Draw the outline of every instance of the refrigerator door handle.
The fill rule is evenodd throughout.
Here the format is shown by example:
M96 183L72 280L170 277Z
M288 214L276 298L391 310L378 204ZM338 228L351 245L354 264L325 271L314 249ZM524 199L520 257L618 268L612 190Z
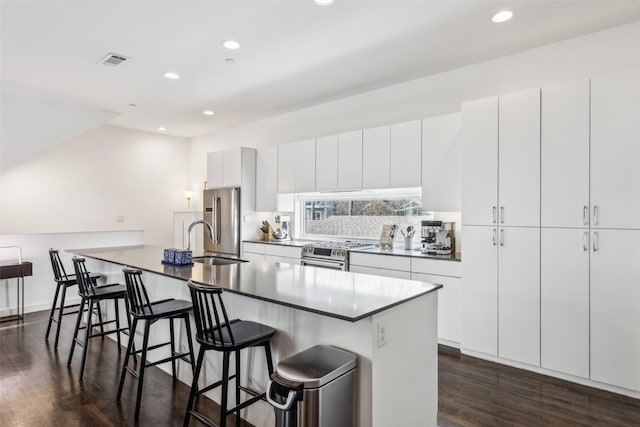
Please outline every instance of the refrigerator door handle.
M212 216L212 228L213 230L212 243L216 244L217 240L217 222L218 216L217 211L218 213L217 206L217 197L213 197Z
M215 221L216 225L214 229L215 231L215 242L216 244L220 244L221 227L221 223L220 219L221 215L221 202L219 197L216 197L215 208L216 206L215 213Z

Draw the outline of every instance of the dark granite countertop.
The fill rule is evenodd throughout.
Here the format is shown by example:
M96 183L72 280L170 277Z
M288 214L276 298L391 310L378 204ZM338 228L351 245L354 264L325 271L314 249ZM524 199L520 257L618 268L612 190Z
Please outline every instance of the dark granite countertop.
M461 253L457 253L449 255L433 255L423 254L419 249L407 250L403 249L400 244L392 249L384 249L378 246L374 248L364 249L352 249L351 252L367 253L376 254L401 256L428 259L451 261L461 261ZM273 245L278 245L300 247L313 242L309 240L275 240L271 241L257 240L246 240L243 242Z
M191 266L175 266L162 264L163 247L144 245L125 247L90 249L71 249L66 251L74 254L127 266L185 281L190 279L201 284L219 286L230 292L340 319L354 322L434 291L443 286L418 281L406 280L282 263L276 263L268 261L243 262L235 264L214 266L198 263ZM194 253L195 257L203 253Z

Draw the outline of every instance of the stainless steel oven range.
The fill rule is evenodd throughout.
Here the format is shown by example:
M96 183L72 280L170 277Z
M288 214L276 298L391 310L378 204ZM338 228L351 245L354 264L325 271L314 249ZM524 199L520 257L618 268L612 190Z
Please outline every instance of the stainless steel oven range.
M301 265L320 267L338 270L348 271L349 265L349 251L355 249L365 249L374 247L374 245L369 243L353 242L338 242L328 241L326 242L316 242L302 246L301 257Z

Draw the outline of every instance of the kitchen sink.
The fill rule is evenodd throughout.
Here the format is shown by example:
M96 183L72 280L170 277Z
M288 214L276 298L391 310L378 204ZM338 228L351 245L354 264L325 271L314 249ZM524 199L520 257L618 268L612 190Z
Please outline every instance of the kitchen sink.
M202 256L200 257L193 257L193 261L199 263L211 265L226 265L239 263L248 261L237 259L227 258L215 256Z

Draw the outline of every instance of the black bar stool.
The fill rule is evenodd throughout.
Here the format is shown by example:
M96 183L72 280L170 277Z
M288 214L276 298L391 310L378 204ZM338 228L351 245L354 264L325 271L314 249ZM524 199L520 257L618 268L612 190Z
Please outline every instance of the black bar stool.
M120 351L121 345L120 332L128 332L130 325L128 310L128 302L126 296L126 286L119 284L110 284L98 286L91 280L91 274L87 271L84 258L73 256L73 260L76 277L79 288L78 293L81 297L80 308L78 312L74 334L67 365L70 366L72 361L75 345L77 344L83 347L83 352L79 379L82 380L83 376L86 357L89 345L89 339L97 337L103 337L110 334L117 333L118 350ZM103 321L101 317L98 323L93 323L92 316L94 305L99 306L100 302L107 300L113 300L115 309L115 319L110 321ZM120 299L124 300L127 310L127 327L120 328L119 307L118 303ZM85 327L85 337L83 341L78 338L78 333L81 328L80 326L85 304L88 304L88 308L87 323ZM102 328L109 323L115 323L115 329L106 331ZM100 333L92 334L93 327L100 327Z
M65 305L66 291L68 287L77 285L75 274L67 274L63 264L60 258L59 251L54 249L50 249L49 254L56 284L56 289L49 317L45 340L48 340L49 335L53 321L57 324L54 347L57 348L59 339L60 328L63 316L70 315L78 313L78 311L68 311L67 309L75 308L80 306L80 304L73 304ZM100 274L91 274L91 279L95 282L100 276ZM62 291L59 302L59 306L57 309L59 292ZM56 308L58 312L56 316Z
M150 303L147 292L143 283L141 270L124 267L123 271L125 276L129 306L129 312L133 319L130 332L130 338L121 374L117 397L120 401L126 372L128 372L138 380L137 394L135 412L135 421L139 420L139 415L145 368L171 361L174 382L176 378L176 360L181 359L191 364L194 371L194 357L189 314L192 309L192 304L186 301L173 299L167 299ZM168 318L170 330L170 341L163 343L149 346L149 338L150 326L157 321ZM174 327L174 319L184 319L189 349L188 353L178 353L175 348ZM171 345L171 356L154 362L146 363L147 352L167 345ZM142 349L135 351L133 347L136 328L139 320L145 320ZM138 372L128 366L129 356L141 353L141 365Z
M191 281L187 281L192 299L197 333L196 338L200 347L186 413L183 425L187 427L192 415L198 420L209 426L216 426L211 420L193 409L194 398L221 385L220 427L226 427L226 415L236 412L236 425L240 426L240 410L260 400L265 400L265 393L260 394L239 384L240 378L240 351L246 348L264 346L269 376L274 372L271 351L270 340L277 330L257 322L238 320L229 320L222 298L223 288L197 284ZM206 350L214 350L223 352L223 366L222 379L198 391L198 379L203 363ZM227 410L227 403L228 381L235 378L236 406ZM229 377L229 356L235 351L235 374ZM241 390L253 396L240 404L240 394Z

